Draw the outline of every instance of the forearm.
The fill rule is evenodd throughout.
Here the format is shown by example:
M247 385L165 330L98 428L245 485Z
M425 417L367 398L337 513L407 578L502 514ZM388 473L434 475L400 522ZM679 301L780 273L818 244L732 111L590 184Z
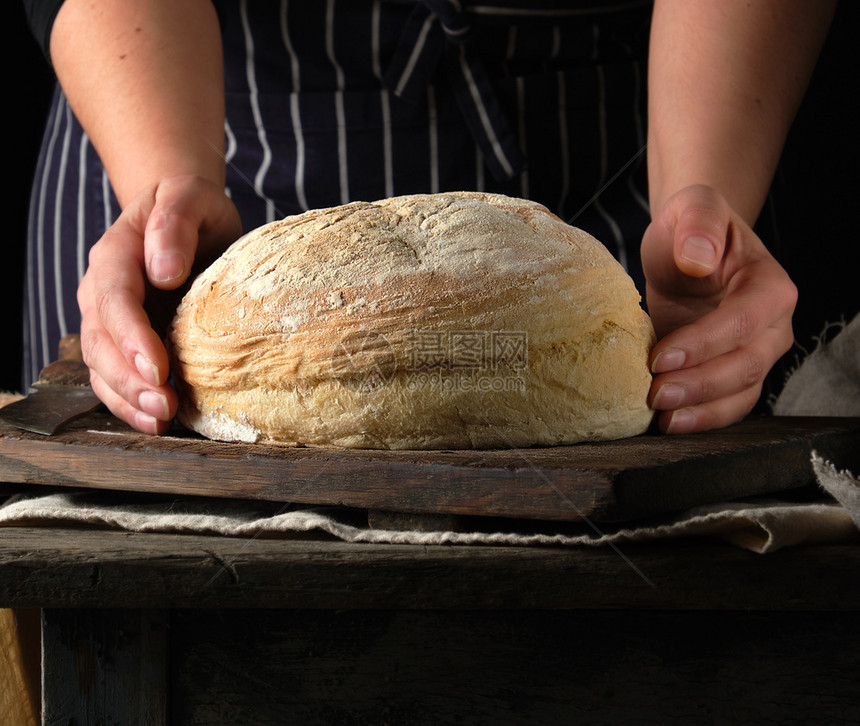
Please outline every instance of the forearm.
M210 0L105 0L95 3L88 0L66 0L58 15L51 34L51 58L59 80L74 111L100 155L122 207L139 192L162 178L186 174L197 175L221 185L224 181L224 96L220 32L216 14Z
M648 159L651 208L653 216L673 193L694 184L705 184L719 191L749 224L753 224L762 207L792 121L804 93L832 17L833 0L655 0L649 63L649 138Z

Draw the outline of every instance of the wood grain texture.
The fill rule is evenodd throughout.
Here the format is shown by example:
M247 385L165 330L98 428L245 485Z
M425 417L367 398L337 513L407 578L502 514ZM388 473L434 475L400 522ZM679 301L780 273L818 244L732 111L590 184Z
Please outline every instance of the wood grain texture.
M11 527L0 529L0 607L293 608L336 609L549 610L615 609L843 611L860 609L860 545L795 547L762 556L712 540L688 539L597 548L371 545L302 537L292 540L130 532L81 528Z
M44 685L47 724L181 724L188 726L315 724L433 726L437 724L627 724L639 726L685 723L780 724L854 724L860 716L860 692L853 645L860 636L860 623L851 612L822 617L817 613L579 611L575 613L425 611L181 610L168 612L61 609L45 611L44 632L49 656ZM168 673L169 690L143 676L148 671ZM157 634L141 636L154 621ZM147 638L167 647L146 647Z
M810 613L616 612L581 611L576 613L377 611L371 612L247 611L201 612L173 613L171 674L174 722L194 726L225 724L399 724L417 726L444 724L495 725L617 724L642 726L672 724L849 724L860 719L860 683L856 677L856 653L850 645L860 639L860 623L848 612L829 618Z
M472 451L382 451L284 447L214 442L177 429L172 436L154 437L136 433L109 416L96 414L49 438L0 426L0 479L5 482L142 491L344 506L404 513L464 515L570 521L620 522L706 503L800 487L813 481L809 454L815 449L844 469L860 465L860 419L753 418L723 430L685 436L649 435L597 444L525 449Z
M45 657L43 668L43 722L46 726L76 724L162 726L167 724L168 692L167 613L159 610L56 610L46 609L42 618L42 638Z

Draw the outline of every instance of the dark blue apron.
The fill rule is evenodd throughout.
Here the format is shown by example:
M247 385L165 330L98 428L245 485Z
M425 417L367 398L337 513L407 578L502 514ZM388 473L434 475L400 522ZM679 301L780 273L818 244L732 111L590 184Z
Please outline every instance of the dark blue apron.
M457 190L483 190L534 199L603 241L642 285L637 247L649 219L643 149L645 142L645 62L650 8L648 3L546 0L531 2L466 2L462 0L270 0L222 0L217 4L222 26L225 58L227 190L239 209L245 230L302 210L403 194ZM56 354L58 340L65 332L77 330L80 321L75 294L90 249L120 212L98 157L58 88L46 129L31 199L25 310L23 385L27 385Z

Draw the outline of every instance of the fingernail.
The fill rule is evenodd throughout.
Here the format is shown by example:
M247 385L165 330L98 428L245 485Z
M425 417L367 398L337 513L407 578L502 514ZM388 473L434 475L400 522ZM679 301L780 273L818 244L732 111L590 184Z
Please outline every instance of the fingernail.
M696 423L696 417L694 413L688 409L679 409L673 413L667 428L667 433L673 434L688 433L694 430Z
M683 350L670 348L659 353L653 362L651 368L653 373L660 373L677 370L683 367L686 360L686 355Z
M681 252L683 258L688 261L709 269L715 266L716 256L714 245L707 238L695 236L687 239L683 244Z
M658 392L654 404L654 408L661 410L672 410L682 405L684 399L687 391L680 385L668 383L662 386Z
M144 433L157 434L158 432L158 421L153 417L143 412L139 411L135 413L134 420L134 425L136 429Z
M141 376L149 383L156 386L161 384L161 382L158 369L153 362L139 352L134 359L136 367Z
M158 253L153 256L150 261L150 275L153 281L158 282L167 282L182 276L185 269L185 256L179 252L169 252L165 253Z
M157 419L164 421L169 420L169 409L167 400L165 396L153 391L144 391L140 393L138 400L138 406L141 410Z

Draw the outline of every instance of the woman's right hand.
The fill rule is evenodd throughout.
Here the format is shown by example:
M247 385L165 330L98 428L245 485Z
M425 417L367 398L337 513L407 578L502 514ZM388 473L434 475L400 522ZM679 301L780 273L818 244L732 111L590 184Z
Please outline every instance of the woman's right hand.
M178 299L177 292L187 281L241 235L239 212L220 186L198 176L179 176L164 179L134 198L90 252L88 269L78 288L78 303L82 314L81 339L83 358L89 367L92 388L112 413L143 433L161 434L167 431L177 408L177 395L168 382L169 362L161 335L153 327L160 327L153 305L161 307L167 321Z

